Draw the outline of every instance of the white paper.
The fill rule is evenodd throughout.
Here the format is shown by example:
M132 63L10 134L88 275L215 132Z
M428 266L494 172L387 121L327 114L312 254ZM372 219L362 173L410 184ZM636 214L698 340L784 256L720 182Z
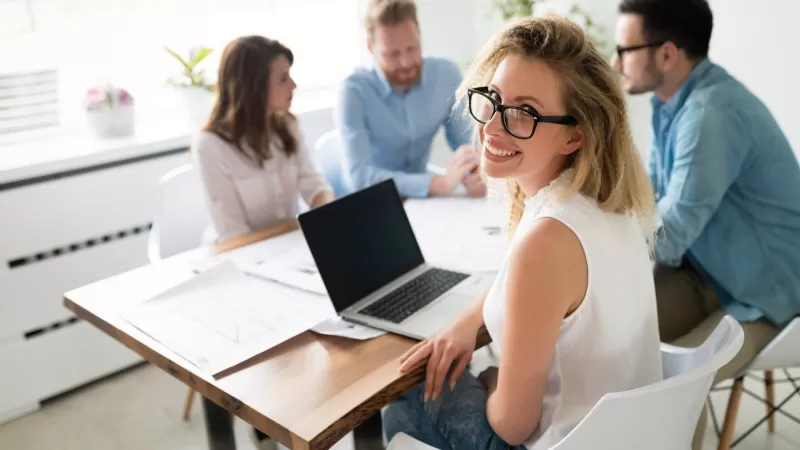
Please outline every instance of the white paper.
M214 375L267 350L307 330L335 314L328 298L312 295L244 274L232 262L228 261L208 269L195 277L139 305L125 317L130 323L204 371Z
M313 331L320 334L338 336L359 340L368 340L385 334L387 332L370 327L352 323L338 317L335 317L322 322L311 329Z
M249 262L241 265L240 268L249 274L284 284L320 295L327 296L327 291L305 240L299 242L290 250L279 255L279 257Z
M268 261L277 259L287 253L292 251L300 246L307 248L302 232L298 230L276 237L257 242L240 248L209 257L200 258L189 261L189 265L195 273L200 273L226 261L232 262L241 269Z
M493 203L486 199L458 198L409 199L404 204L408 217L427 262L432 265L465 272L495 272L499 270L505 256L507 240L505 229L502 225L507 219L503 214L501 205Z

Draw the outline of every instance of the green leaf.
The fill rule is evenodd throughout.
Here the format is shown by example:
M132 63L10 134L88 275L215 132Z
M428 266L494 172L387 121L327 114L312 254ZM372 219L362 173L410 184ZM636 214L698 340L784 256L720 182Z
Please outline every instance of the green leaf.
M190 61L193 67L195 67L213 52L213 49L205 47L203 47L197 51L196 54L192 55Z
M537 0L493 0L492 4L497 11L499 12L504 21L506 21L518 17L528 17L532 15L533 7Z
M165 51L168 53L181 63L185 69L187 73L191 73L193 70L193 66L191 65L187 62L179 55L175 52L167 47L164 47Z

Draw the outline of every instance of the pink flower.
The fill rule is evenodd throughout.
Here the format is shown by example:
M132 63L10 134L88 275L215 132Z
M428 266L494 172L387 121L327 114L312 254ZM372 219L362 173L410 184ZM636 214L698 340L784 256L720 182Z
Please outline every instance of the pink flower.
M87 91L84 102L87 109L92 109L113 108L121 106L131 106L134 102L134 98L128 91L122 88L118 88L110 84L105 86L92 87Z

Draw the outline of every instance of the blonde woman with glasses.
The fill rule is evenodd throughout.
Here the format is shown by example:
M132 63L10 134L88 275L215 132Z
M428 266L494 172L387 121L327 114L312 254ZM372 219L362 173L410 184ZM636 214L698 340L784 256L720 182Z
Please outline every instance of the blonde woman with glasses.
M384 415L388 439L401 431L438 448L473 449L526 448L530 450L548 449L566 436L605 393L633 389L662 379L654 286L647 237L655 204L650 184L631 137L624 98L613 71L580 28L562 18L528 18L507 26L475 62L459 93L467 98L481 146L481 165L486 175L507 180L511 202L509 251L492 288L446 330L412 348L401 360L401 370L407 371L427 361L426 380L390 405ZM488 368L477 379L465 371L472 356L478 330L484 325L499 349L499 367Z

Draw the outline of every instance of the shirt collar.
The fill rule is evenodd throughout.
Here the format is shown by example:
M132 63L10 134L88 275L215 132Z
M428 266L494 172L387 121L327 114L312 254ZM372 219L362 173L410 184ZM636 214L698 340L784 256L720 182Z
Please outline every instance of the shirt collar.
M694 89L699 81L701 81L713 64L706 58L699 62L685 80L681 86L669 100L663 102L657 95L652 97L651 102L653 109L661 112L661 113L671 117L682 107L688 97Z
M383 98L390 96L395 91L386 77L382 69L375 62L373 69L377 76L380 92ZM422 63L421 76L417 83L411 86L407 92L410 92L426 85L429 78L428 74L429 70L425 70L427 65L424 57Z

